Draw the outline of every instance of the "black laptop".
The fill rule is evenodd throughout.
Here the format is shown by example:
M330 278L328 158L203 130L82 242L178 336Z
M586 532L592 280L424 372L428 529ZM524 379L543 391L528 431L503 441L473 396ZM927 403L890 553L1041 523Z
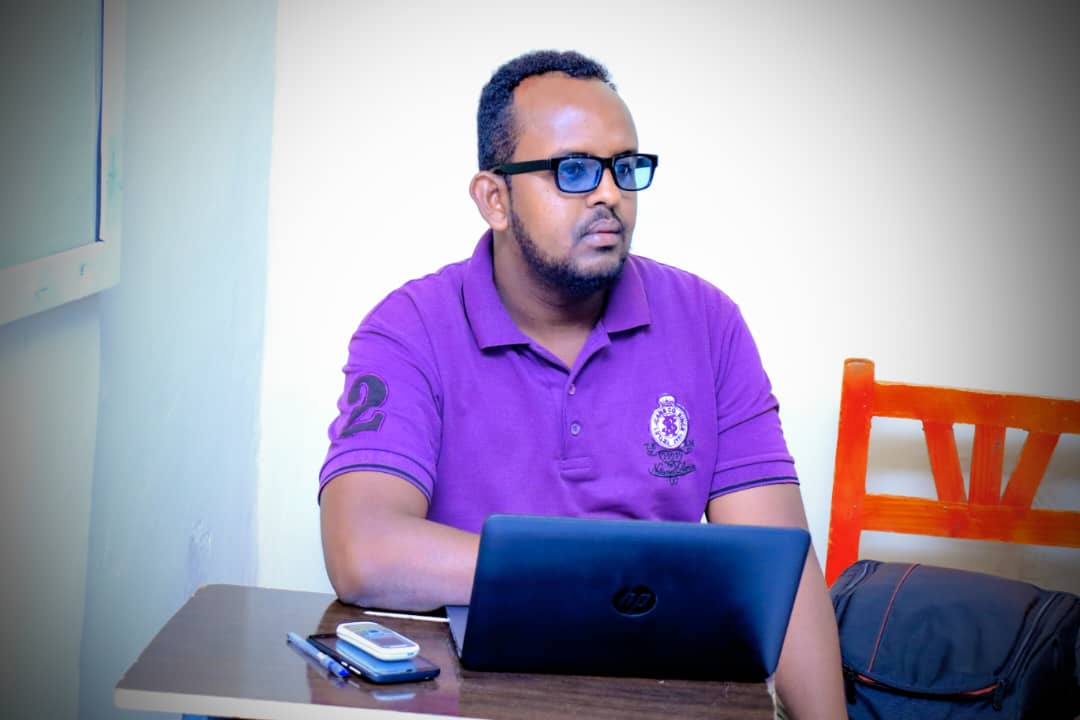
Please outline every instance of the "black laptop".
M447 607L451 632L463 666L476 670L743 681L760 681L775 672L809 544L809 534L803 529L694 523L493 515L484 524L470 605Z

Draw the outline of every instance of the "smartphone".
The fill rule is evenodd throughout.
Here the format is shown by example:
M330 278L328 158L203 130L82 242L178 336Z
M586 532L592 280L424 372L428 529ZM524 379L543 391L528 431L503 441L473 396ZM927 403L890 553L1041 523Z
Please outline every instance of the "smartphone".
M332 657L352 672L371 682L380 684L408 682L432 679L439 675L440 668L425 658L418 655L406 660L386 661L375 658L334 634L325 633L309 635L308 639L318 648Z
M336 629L337 636L378 659L388 661L408 659L418 654L420 645L408 638L376 622L360 621L339 624Z

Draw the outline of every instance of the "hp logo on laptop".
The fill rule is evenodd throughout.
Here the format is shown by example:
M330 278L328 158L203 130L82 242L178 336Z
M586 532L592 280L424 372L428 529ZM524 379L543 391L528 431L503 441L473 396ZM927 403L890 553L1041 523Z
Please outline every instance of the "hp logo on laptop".
M629 616L636 616L646 614L655 607L657 601L656 594L649 587L642 585L631 587L623 587L616 592L613 598L613 607L621 614Z

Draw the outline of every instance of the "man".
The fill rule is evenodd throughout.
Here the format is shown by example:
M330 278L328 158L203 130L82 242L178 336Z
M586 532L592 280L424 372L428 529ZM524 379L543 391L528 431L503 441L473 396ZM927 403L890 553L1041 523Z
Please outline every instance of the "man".
M520 57L499 68L482 93L478 116L479 168L470 185L471 195L489 228L470 259L403 286L370 312L352 339L339 415L330 428L331 445L320 479L323 545L330 580L344 602L418 610L468 602L483 519L494 512L685 520L768 525L806 526L793 462L784 443L775 400L747 328L732 300L694 275L629 254L638 193L651 183L658 159L640 152L634 122L602 66L575 53L539 52ZM810 550L777 674L777 689L793 718L845 717L836 626L819 565Z

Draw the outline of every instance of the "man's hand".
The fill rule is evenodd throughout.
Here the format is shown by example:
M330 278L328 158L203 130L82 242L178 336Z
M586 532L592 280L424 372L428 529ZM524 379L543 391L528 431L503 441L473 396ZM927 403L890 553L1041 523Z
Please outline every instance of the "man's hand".
M425 495L406 481L393 475L374 472L353 472L334 477L323 489L320 501L323 551L329 578L339 598L344 602L366 606L411 610L430 610L448 604L468 604L478 554L479 536L425 519L428 505Z

